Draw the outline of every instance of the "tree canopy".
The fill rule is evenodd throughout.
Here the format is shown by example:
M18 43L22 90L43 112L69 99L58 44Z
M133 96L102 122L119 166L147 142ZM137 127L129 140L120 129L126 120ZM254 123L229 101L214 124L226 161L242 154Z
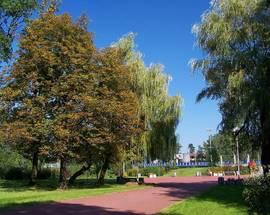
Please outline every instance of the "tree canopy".
M192 61L192 66L194 70L200 70L203 74L207 82L207 86L198 96L198 100L205 98L219 99L219 106L222 117L221 127L225 130L230 131L236 126L240 127L240 132L245 133L249 138L251 142L261 145L262 149L262 154L261 159L265 172L269 171L270 158L269 154L270 150L270 138L269 134L270 122L270 110L269 96L270 89L269 50L269 21L270 17L269 8L269 1L263 0L221 0L217 1L212 1L212 5L210 9L205 12L200 23L195 25L193 29L197 37L197 45L206 53L204 58Z

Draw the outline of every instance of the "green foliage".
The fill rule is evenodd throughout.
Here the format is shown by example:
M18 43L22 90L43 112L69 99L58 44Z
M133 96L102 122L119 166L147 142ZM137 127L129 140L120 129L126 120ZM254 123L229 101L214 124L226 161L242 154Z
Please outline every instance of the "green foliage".
M35 0L1 0L0 3L0 18L1 16L0 25L0 63L4 61L8 61L11 57L12 53L12 43L15 37L15 35L19 28L31 14L33 10L37 5L37 1Z
M140 172L142 169L141 170L137 168L130 168L132 169L128 169L126 172L127 175L133 177L137 177L138 173L140 173Z
M0 178L5 178L6 175L9 170L15 168L17 169L28 170L31 168L31 165L30 161L26 159L21 155L17 152L11 148L3 144L0 144Z
M201 145L199 145L197 150L196 157L196 161L198 162L205 161L206 157L204 149Z
M270 214L270 186L270 177L269 175L265 177L262 176L258 177L252 177L246 180L245 183L246 187L243 193L243 196L245 200L248 205L250 212L252 213L265 215Z
M204 13L200 24L195 25L193 29L197 37L197 44L206 54L204 58L195 60L191 62L193 69L201 71L205 78L208 86L200 92L197 99L198 101L204 98L219 99L219 108L222 115L222 120L221 125L222 129L231 132L235 126L240 126L240 132L244 134L248 139L245 144L261 145L262 149L262 163L266 172L268 171L270 164L270 137L269 133L270 125L270 88L269 67L270 51L269 23L270 19L269 8L269 1L265 0L221 0L212 2L211 8Z
M240 166L240 172L242 175L246 175L250 174L250 170L249 167L244 166Z
M105 178L106 177L108 179L115 179L117 175L114 170L110 168L110 169L107 170Z
M151 160L157 159L168 160L172 159L178 148L178 142L175 134L181 112L181 108L182 100L180 96L168 96L168 89L171 77L166 74L162 65L154 64L148 67L144 64L141 53L134 49L135 46L134 41L134 34L128 34L128 35L120 39L118 43L114 44L115 47L119 47L126 55L126 62L132 75L132 86L133 90L137 95L139 99L139 119L143 122L144 130L139 137L134 138L134 145L138 147L133 147L134 152L141 161L144 158Z
M28 170L17 167L13 167L9 169L8 169L5 175L5 179L10 180L16 180L29 179L30 175L30 171Z
M212 162L215 164L219 162L220 160L218 148L218 144L217 143L212 141L212 137L211 139L211 148L210 145L210 139L208 139L205 143L204 141L203 145L205 156L206 161L211 162L211 158L212 158ZM234 154L231 154L231 158L233 155ZM220 155L222 155L221 153Z
M205 142L204 143L204 151L206 158L207 161L210 161L210 154L212 154L212 158L215 164L216 163L220 162L220 156L222 156L223 162L226 161L232 162L234 154L236 154L236 142L235 138L232 133L219 133L212 136L211 137L211 150L210 147L210 136L209 139ZM252 159L257 159L258 149L248 144L247 144L250 140L243 134L238 135L239 143L240 160L246 160L248 153Z
M188 145L189 153L193 154L191 153L195 153L195 148L193 144L191 143Z
M211 167L207 170L210 172L215 173L220 173L224 172L225 169L222 167ZM235 171L234 167L233 169L228 170L228 169L226 170L231 171Z
M204 144L205 154L206 152L206 157L209 162L210 158L210 153L212 153L212 155L214 163L215 163L219 162L220 156L221 155L222 155L223 161L231 161L233 160L233 156L236 152L235 146L236 144L234 139L232 135L220 133L219 133L212 136L211 137L211 150L210 147L210 136L209 139ZM241 152L244 150L240 150Z
M149 176L152 172L152 174L156 174L158 176L162 176L166 174L169 170L169 168L163 167L146 167L139 169L139 173L141 173L141 175L145 176Z

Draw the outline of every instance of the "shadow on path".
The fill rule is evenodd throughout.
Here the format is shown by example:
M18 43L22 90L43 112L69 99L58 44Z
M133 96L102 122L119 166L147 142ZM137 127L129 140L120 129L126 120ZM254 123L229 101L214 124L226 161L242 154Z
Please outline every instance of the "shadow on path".
M33 207L24 207L18 208L15 210L11 210L3 214L8 215L52 215L56 214L56 215L60 214L71 215L143 215L142 213L138 213L130 211L121 211L110 208L94 206L90 206L78 204L64 203L52 203L48 204L43 204Z

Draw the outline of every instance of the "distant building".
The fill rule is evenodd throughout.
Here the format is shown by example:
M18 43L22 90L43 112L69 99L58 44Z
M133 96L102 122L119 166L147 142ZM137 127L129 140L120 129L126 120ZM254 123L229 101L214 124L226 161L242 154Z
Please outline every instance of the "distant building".
M181 162L190 162L191 160L190 154L188 153L180 153L175 155L175 159L177 164Z
M50 163L46 163L42 166L45 168L58 169L60 168L60 162L58 161L59 162Z

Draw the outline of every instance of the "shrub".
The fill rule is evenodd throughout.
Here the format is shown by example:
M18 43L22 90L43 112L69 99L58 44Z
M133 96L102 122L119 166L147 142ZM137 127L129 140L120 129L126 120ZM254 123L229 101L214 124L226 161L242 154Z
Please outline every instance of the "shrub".
M108 169L106 173L106 177L109 178L115 178L116 175L115 174L113 170L112 169Z
M250 178L245 181L246 188L244 189L243 196L248 206L251 213L264 214L270 214L270 175L269 175L265 177L264 176L254 177Z
M207 170L213 173L231 172L235 172L239 169L238 168L237 166L225 166L221 167L211 167ZM245 175L250 173L249 167L247 166L240 166L240 170L241 174Z
M207 170L213 173L220 173L224 172L224 168L222 167L211 167Z
M2 167L0 167L0 179L4 179L6 174L6 169Z
M246 175L250 174L250 168L247 166L240 166L240 171L241 175Z
M255 172L257 170L257 166L256 162L251 160L248 164L248 166L251 172Z
M30 174L29 171L23 169L18 167L15 167L8 169L5 175L5 179L10 180L18 180L25 179L29 178Z
M166 174L167 171L165 167L146 167L139 170L139 171L142 175L147 176L151 175L149 174L151 173L156 174L158 176L164 176L162 175Z
M52 174L51 170L48 168L44 168L46 169L40 169L42 170L38 171L37 178L40 179L47 179L51 178Z
M237 166L224 166L223 168L223 172L224 171L228 172L237 171Z
M138 175L139 171L137 168L130 168L132 169L128 169L126 173L127 173L128 176L132 177L136 177Z
M5 144L0 144L0 177L1 179L5 179L6 178L6 174L13 174L11 173L7 173L10 171L12 172L14 168L17 169L26 170L31 168L31 161L26 159L15 150L7 145Z

